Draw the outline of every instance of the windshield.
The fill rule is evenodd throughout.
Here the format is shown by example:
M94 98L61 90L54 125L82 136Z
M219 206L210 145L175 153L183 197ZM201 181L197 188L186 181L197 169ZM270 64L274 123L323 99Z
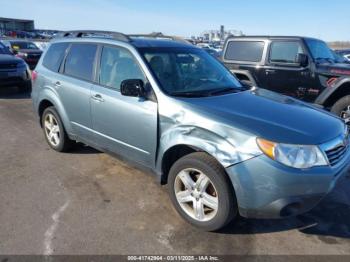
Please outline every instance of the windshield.
M146 48L140 50L164 92L170 95L177 96L189 96L193 97L217 95L227 93L241 91L243 88L239 82L223 65L210 55L201 49L189 48Z
M318 62L336 62L337 60L333 52L332 51L325 42L319 40L311 39L307 39L306 42L309 49L314 59Z
M12 49L16 50L23 49L38 49L38 48L34 43L30 42L11 42L11 45Z

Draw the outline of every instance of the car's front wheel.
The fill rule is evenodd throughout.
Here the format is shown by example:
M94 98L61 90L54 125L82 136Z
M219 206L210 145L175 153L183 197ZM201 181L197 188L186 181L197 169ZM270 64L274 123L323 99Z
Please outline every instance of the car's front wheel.
M49 107L44 110L42 117L42 126L46 140L50 147L59 152L65 152L69 150L73 145L73 141L69 139L59 115L54 107Z
M345 96L340 99L332 106L331 111L333 113L344 119L344 120L347 125L350 125L350 95L346 96Z
M168 181L171 200L179 214L189 223L203 230L210 231L218 230L229 223L237 214L237 207L235 195L233 191L231 183L227 176L223 167L213 158L205 153L197 152L188 155L178 160L171 168Z

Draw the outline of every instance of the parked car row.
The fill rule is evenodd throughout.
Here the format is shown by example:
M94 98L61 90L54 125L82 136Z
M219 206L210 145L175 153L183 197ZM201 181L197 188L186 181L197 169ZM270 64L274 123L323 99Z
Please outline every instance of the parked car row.
M350 61L350 49L346 49L342 50L336 50L336 53L341 56L343 57L348 61Z
M348 174L350 169L349 128L339 117L311 104L279 93L287 94L303 100L329 106L338 114L346 110L348 91L344 86L350 73L345 65L335 63L333 54L323 42L316 39L269 37L231 38L226 41L223 57L225 66L202 49L182 41L166 39L153 36L147 37L130 36L115 32L74 32L66 33L51 42L32 74L33 82L32 100L44 136L51 149L61 152L67 151L78 141L133 162L139 167L153 172L161 184L168 184L170 197L178 213L191 224L203 230L216 230L226 225L238 215L254 218L278 218L298 215L311 209ZM277 92L256 87L261 86Z
M30 90L31 86L31 75L30 70L24 60L13 55L13 53L4 45L0 42L0 87L14 86L18 86L20 89L20 91L26 91Z
M8 47L11 52L18 57L23 59L29 66L31 70L33 70L38 62L42 53L42 51L32 42L31 41L15 39L11 40L6 39L1 41L4 45Z

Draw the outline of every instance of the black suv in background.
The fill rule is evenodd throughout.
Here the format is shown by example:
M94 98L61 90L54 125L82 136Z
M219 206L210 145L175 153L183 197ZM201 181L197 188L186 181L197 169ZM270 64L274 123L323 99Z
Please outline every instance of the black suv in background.
M28 64L31 70L33 70L41 57L42 51L32 42L24 40L2 40L2 43L10 49L12 53L21 58Z
M31 88L31 76L29 68L23 59L16 57L11 53L7 47L0 43L0 87L15 86L19 87L21 91L29 91Z
M348 124L350 121L350 65L340 61L326 43L320 40L306 37L278 36L245 36L243 37L231 37L226 40L222 59L224 63L244 84L252 86L257 86L287 95L295 97L305 101L321 105L344 119Z

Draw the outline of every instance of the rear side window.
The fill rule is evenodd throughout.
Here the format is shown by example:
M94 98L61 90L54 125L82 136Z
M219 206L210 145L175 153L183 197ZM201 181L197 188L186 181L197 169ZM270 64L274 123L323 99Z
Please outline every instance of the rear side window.
M92 81L93 79L93 70L97 46L96 44L72 44L72 45L66 59L64 70L64 74L78 78L83 80Z
M261 61L263 53L265 43L262 41L230 41L227 46L225 55L225 59L230 60L240 61L257 62Z
M46 53L46 54L43 60L43 66L44 66L50 70L55 71L53 72L58 72L60 66L64 57L65 53L66 50L69 44L67 43L57 43L51 45Z
M304 53L301 44L297 41L274 41L276 42L272 42L271 46L270 55L270 62L281 63L296 63L296 59L298 54L300 53Z

